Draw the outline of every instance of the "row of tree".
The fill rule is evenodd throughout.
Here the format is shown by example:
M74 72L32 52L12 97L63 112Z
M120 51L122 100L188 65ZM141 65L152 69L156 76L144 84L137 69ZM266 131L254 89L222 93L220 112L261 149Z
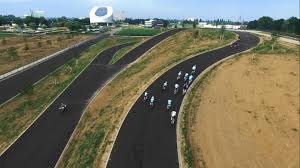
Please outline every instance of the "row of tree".
M262 30L273 31L289 33L296 34L300 35L300 19L299 19L296 17L291 17L288 19L281 19L275 20L270 17L265 16L258 19L259 20L250 21L247 26L248 29L257 29Z
M85 29L85 25L89 25L91 23L90 22L89 18L80 19L76 18L73 19L64 17L56 18L51 18L47 19L44 17L37 18L37 17L28 16L24 18L16 17L13 15L0 15L0 26L4 25L8 25L17 24L19 27L24 28L24 24L33 29L37 29L40 26L44 28L51 27L67 27L71 30Z

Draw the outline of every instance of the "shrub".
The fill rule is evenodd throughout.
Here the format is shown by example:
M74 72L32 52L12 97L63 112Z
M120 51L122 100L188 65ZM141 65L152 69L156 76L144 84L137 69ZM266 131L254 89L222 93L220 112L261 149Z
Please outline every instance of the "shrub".
M49 45L52 45L52 41L51 40L47 40L47 42L45 42Z
M37 47L40 47L38 48L42 47L42 43L40 42L38 42L37 45Z
M25 50L29 50L29 47L27 43L25 43L24 51Z
M7 53L11 58L12 59L16 58L18 55L17 51L15 47L10 47L9 49L8 47Z

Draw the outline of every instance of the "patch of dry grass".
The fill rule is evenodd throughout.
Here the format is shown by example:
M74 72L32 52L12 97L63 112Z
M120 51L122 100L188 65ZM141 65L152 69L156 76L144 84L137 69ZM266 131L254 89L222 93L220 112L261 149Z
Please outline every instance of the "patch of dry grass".
M92 37L91 35L42 35L38 36L17 36L5 38L6 44L0 44L0 75L30 63L41 58L52 54L62 49L66 48L70 46L78 43ZM12 57L6 52L10 47L14 47L17 52L17 56Z
M100 92L92 101L87 108L78 126L75 131L67 149L64 154L58 167L104 167L104 165L121 122L133 104L146 88L161 74L177 62L181 61L190 55L226 44L234 40L235 36L233 33L229 33L227 40L220 40L218 36L215 35L216 32L209 30L200 30L199 36L196 43L193 36L194 30L186 30L175 35L167 39L150 51L131 66L124 71L123 71ZM96 137L101 137L101 140L95 140Z
M299 167L299 67L299 47L291 44L275 42L276 48L272 50L267 39L263 43L255 49L256 56L253 61L252 52L246 53L225 61L209 72L200 80L195 81L193 90L190 91L183 107L185 125L182 132L186 134L187 147L189 152L185 153L186 162L190 162L187 167L295 167Z

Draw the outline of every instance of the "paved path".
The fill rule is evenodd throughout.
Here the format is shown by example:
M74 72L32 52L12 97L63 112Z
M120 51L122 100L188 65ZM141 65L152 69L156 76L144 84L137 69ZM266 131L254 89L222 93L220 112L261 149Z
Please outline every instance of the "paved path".
M179 167L176 142L176 128L170 124L170 113L166 109L168 99L172 99L174 104L173 105L172 110L179 111L183 98L182 94L176 95L173 94L174 87L176 80L177 74L180 70L184 73L186 72L190 73L193 65L197 64L197 70L194 77L198 76L201 72L214 63L226 57L242 51L244 51L258 44L259 40L258 38L248 33L240 32L240 47L237 49L226 47L202 54L181 63L165 73L148 88L147 89L148 93L155 96L155 105L153 109L150 108L148 103L143 102L143 95L140 97L129 112L120 130L113 148L107 167L110 168L175 168ZM166 79L169 87L167 93L162 93L161 88ZM183 80L181 80L177 83L180 84L180 93L182 93Z
M22 167L35 168L54 167L77 124L82 114L82 112L85 107L94 93L107 81L128 64L130 63L140 56L156 44L166 38L176 33L181 30L176 29L154 37L136 48L124 56L128 59L122 58L122 64L110 65L107 64L115 53L121 48L125 47L127 45L123 45L111 48L101 53L92 63L68 88L38 119L4 154L0 156L0 168L18 168ZM68 109L64 114L57 110L61 102L68 104Z
M19 93L23 91L23 90L26 86L31 85L37 82L53 71L57 68L64 64L69 60L77 56L84 50L99 41L103 39L108 37L108 35L100 35L95 38L93 38L79 45L69 49L62 53L43 62L18 73L10 77L0 80L0 105L11 99Z

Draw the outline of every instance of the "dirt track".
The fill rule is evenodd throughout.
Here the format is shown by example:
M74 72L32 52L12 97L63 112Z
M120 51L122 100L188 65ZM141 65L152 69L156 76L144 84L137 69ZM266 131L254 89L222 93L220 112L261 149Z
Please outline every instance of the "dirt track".
M176 131L175 127L170 125L170 115L166 109L167 101L169 98L173 99L173 110L179 111L183 96L181 95L174 96L173 90L176 79L177 73L181 70L183 73L191 71L191 67L195 64L197 65L197 70L194 77L198 76L201 72L214 63L228 56L248 49L254 46L258 43L259 39L256 37L247 33L239 33L241 37L240 46L238 49L231 49L229 46L200 55L181 63L170 70L163 75L150 86L147 90L151 96L155 95L155 107L151 110L149 106L143 102L143 96L141 96L129 112L121 128L111 154L108 164L108 168L118 168L123 167L138 168L142 167L157 168L175 168L179 166L178 162L176 142ZM161 88L165 80L168 80L169 89L167 93L161 93ZM183 81L179 82L179 83L182 88Z
M251 54L246 54L237 59L228 60L211 73L205 80L205 85L197 90L196 94L202 96L192 101L199 109L191 112L190 125L191 125L189 137L196 167L200 167L201 160L204 160L208 168L220 168L218 167L230 168L234 167L239 168L299 168L299 55L295 54L267 54L258 56L257 60L254 62Z

